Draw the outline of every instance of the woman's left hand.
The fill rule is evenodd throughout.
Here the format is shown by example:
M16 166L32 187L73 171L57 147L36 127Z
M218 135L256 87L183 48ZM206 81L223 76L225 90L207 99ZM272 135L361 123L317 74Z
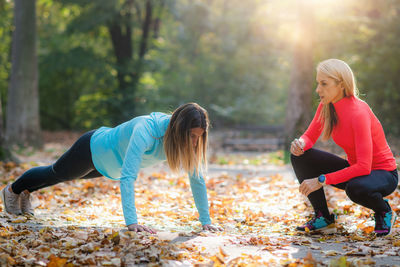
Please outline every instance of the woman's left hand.
M318 178L311 178L313 179L308 179L303 181L300 186L299 189L300 193L301 193L306 196L307 196L311 193L321 188L323 186L318 182Z
M205 224L204 226L203 224L203 230L214 232L221 231L223 230L223 228L209 224Z

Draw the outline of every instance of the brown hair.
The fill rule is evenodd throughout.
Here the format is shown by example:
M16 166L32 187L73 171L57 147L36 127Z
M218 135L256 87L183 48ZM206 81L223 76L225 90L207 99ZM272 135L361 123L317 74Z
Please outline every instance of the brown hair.
M164 138L164 148L168 164L173 172L178 172L180 167L191 174L197 174L207 167L207 145L209 121L207 111L196 103L187 103L177 108L172 114L171 119L166 131ZM193 147L191 137L191 128L201 128L205 131L199 139L196 147Z

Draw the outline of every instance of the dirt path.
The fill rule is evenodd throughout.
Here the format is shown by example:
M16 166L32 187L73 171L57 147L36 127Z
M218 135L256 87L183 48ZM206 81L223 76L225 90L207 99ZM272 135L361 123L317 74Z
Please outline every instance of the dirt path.
M391 266L400 265L399 222L393 238L375 238L372 233L373 222L369 211L351 203L342 191L330 188L327 192L330 208L338 214L338 234L329 236L301 235L294 231L295 226L305 221L311 210L305 203L305 199L299 195L297 183L289 166L272 164L274 157L270 155L235 155L228 159L219 159L214 162L224 161L224 165L210 164L207 181L211 217L214 223L224 228L223 232L215 233L201 232L187 177L169 174L164 164L141 172L135 185L137 210L140 222L158 229L158 235L136 234L126 231L121 208L118 183L104 178L74 181L39 191L34 194L36 218L15 217L0 213L0 262L20 264L27 263L42 265L57 263L84 265L110 266L160 264L168 266L191 266L199 263L218 266L253 265L277 266L291 263L295 266L303 264L342 266L347 262L360 266ZM4 183L14 179L26 169L36 164L34 158L40 165L49 163L64 148L47 146L44 151L24 158L27 163L17 166L0 166ZM400 194L397 190L391 197L392 207L399 212L400 206Z

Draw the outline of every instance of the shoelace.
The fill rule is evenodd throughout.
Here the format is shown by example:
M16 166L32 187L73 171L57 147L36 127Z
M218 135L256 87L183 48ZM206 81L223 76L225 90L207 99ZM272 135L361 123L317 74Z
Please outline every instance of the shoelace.
M389 212L383 212L382 215L383 220L384 224L387 228L388 229L390 228L391 224L391 218L389 214L392 214L391 211L387 211ZM388 220L385 220L386 219Z
M307 222L305 226L307 226L309 228L313 226L313 225L316 221L318 219L323 216L319 214L317 214L317 215L313 217L310 221Z

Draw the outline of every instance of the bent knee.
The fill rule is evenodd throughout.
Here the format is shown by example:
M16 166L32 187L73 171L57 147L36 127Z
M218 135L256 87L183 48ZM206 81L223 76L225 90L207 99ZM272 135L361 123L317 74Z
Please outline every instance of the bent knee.
M345 191L347 195L352 201L362 198L371 194L371 190L362 183L357 181L349 181L345 189Z
M292 165L296 163L297 162L301 161L304 157L303 156L304 154L297 156L291 153L290 154L290 160L292 164Z

